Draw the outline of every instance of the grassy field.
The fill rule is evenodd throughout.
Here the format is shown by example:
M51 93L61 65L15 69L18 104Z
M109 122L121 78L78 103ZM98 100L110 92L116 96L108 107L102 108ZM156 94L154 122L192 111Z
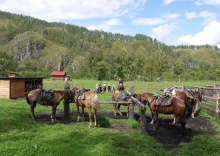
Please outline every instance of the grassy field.
M164 149L163 144L158 143L154 138L147 134L143 136L139 134L140 130L137 121L128 119L118 119L106 117L97 118L98 128L88 128L88 119L84 122L76 122L76 116L70 114L69 123L59 122L51 123L47 121L34 122L30 117L30 110L25 99L10 100L0 99L0 155L7 156L18 156L35 155L33 156L48 155L58 156L65 155L76 155L87 156L91 155L104 156L140 156L149 155L156 156L160 155L164 156L177 155L184 156L188 155L199 156L207 155L216 156L220 154L220 120L210 116L201 110L200 115L204 116L209 119L217 132L215 135L199 134L194 137L190 143L181 143L179 147L168 150ZM184 85L189 86L201 86L212 85L216 82L208 82L124 82L127 91L132 83L135 87L135 93L151 92L153 93L165 88ZM69 82L71 87L75 86L88 88L94 91L97 80L74 80ZM44 89L50 89L59 90L64 88L65 82L63 81L56 81L44 80ZM122 123L134 130L131 132L123 132L115 129L107 128L111 123ZM47 107L38 105L35 110L37 116L40 115L48 115L51 111L51 107ZM112 93L108 93L104 94L98 94L100 101L111 101L111 97ZM113 112L113 106L109 104L103 104L101 112ZM76 111L75 105L72 102L70 105L71 113ZM61 103L58 107L58 113L63 111L63 104ZM104 82L114 84L118 85L118 81L106 81ZM127 111L125 107L121 107L123 112ZM135 112L139 109L135 107ZM65 120L62 118L58 120Z

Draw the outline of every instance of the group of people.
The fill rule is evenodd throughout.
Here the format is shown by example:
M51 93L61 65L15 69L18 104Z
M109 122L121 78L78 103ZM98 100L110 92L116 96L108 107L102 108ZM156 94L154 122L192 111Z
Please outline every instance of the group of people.
M109 82L107 86L106 82L102 83L102 82L97 83L99 82L96 83L95 92L100 93L115 93L116 89L116 87L114 83L111 87L110 83ZM118 91L124 90L123 81L122 79L119 79L119 84L117 89L120 90Z
M106 82L105 81L102 85L102 82L97 83L99 82L96 83L95 92L100 93L108 93L115 92L115 84L114 84L111 86L109 82L107 86Z

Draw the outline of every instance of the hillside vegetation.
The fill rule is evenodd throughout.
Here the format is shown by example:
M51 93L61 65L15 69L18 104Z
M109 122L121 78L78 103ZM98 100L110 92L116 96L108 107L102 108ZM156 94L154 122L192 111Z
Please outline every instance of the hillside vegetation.
M193 46L195 45L168 46L154 38L141 34L137 34L134 36L130 36L117 33L118 34L109 33L102 31L92 31L82 27L68 24L53 22L52 23L31 17L0 11L0 69L2 73L9 71L18 72L22 76L44 76L49 78L52 71L57 70L65 70L68 74L75 78L106 80L116 80L119 78L126 80L138 80L153 81L160 77L166 80L220 80L220 60L219 47L208 45Z

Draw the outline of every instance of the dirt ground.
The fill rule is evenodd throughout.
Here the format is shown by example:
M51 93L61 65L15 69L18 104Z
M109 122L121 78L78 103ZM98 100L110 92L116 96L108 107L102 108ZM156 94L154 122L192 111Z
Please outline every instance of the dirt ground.
M183 142L187 143L191 142L192 138L197 135L200 134L205 134L212 135L216 133L208 119L197 114L194 119L191 118L187 121L186 126L186 131L184 136L181 136L180 133L181 129L180 124L175 125L172 123L174 119L170 118L162 117L159 116L159 130L154 130L154 126L150 123L151 119L150 116L146 116L147 128L147 134L155 138L155 140L159 143L163 144L165 149L169 150L180 146L178 145ZM110 123L104 118L107 117L112 118L120 120L126 120L127 118L123 112L123 116L119 116L118 114L116 118L113 113L98 113L97 121L98 120L103 123L98 127L102 127L114 129L123 132L129 132L131 133L137 131L133 129L122 123ZM66 119L62 119L63 113L59 112L57 112L56 116L58 120L54 123L60 123L67 124L76 123L76 121ZM48 114L39 114L37 115L38 119L35 121L39 122L40 121L47 122L50 124L55 124L50 122L50 113L46 113ZM139 114L135 114L135 119L138 123L139 121ZM76 116L76 112L72 112L71 116ZM87 113L85 111L85 117L88 117ZM88 118L85 122L89 123Z

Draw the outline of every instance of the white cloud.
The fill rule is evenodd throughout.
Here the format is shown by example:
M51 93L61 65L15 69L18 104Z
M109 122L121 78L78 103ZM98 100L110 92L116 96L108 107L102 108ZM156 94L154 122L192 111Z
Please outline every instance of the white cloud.
M190 35L180 36L176 43L177 43L177 45L183 44L186 45L203 45L207 44L214 45L218 45L220 49L220 23L216 21L213 21L208 25L205 27L204 27L203 31L198 33L194 35Z
M177 0L163 0L163 4L166 5L167 5Z
M216 16L217 16L216 14L209 11L202 11L198 13L196 12L185 12L185 18L188 19L200 18L204 18L205 19L203 23L202 24L202 25L206 25L213 21L216 21Z
M195 4L199 5L203 5L207 4L212 5L220 5L220 1L218 0L199 0L195 1Z
M106 21L105 21L100 24L88 26L87 28L91 30L98 30L109 31L112 26L118 25L122 25L124 23L119 19L111 19Z
M176 25L172 24L164 24L166 25L162 25L156 28L153 28L152 30L153 34L152 36L153 38L157 38L159 40L163 40L169 36L173 31L178 29L180 28Z
M186 12L185 15L186 20L187 19L191 19L199 17L197 16L199 15L195 12Z
M166 13L165 15L164 13L164 18L169 19L175 19L179 17L180 15L176 13Z
M137 25L157 25L161 24L165 22L166 21L160 18L154 17L156 18L139 18L132 21L132 24Z
M69 20L80 19L103 18L109 17L112 18L118 17L123 15L137 11L139 7L142 7L148 0L110 0L112 1L106 0L85 0L81 1L77 0L52 0L54 1L48 0L18 0L20 1L14 0L7 0L1 1L0 10L9 12L14 13L26 15L38 18L49 21L54 21Z

